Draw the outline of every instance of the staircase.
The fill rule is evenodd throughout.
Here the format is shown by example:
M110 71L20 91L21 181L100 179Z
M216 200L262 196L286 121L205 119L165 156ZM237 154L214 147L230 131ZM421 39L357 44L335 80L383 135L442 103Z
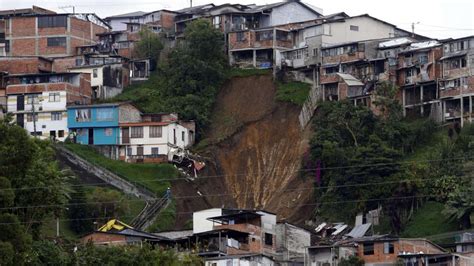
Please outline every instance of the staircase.
M72 164L77 167L100 179L110 185L118 189L127 194L132 195L144 200L146 204L144 208L140 213L132 222L132 226L140 230L144 230L154 222L161 210L167 207L170 201L169 197L156 198L156 195L152 192L139 184L135 184L126 180L118 175L102 167L92 163L84 159L60 145L55 145L59 155Z

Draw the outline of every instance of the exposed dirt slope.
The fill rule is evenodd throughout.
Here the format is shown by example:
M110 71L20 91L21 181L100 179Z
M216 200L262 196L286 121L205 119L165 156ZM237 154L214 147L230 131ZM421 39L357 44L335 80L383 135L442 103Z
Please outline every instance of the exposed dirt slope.
M301 206L308 202L312 195L311 180L304 180L298 177L298 173L302 156L308 147L309 132L302 132L299 127L298 116L300 108L291 104L274 101L276 89L270 76L254 76L243 78L235 78L226 83L220 94L214 111L213 124L207 135L211 137L207 142L212 143L207 150L207 155L215 160L215 172L223 176L218 178L210 178L204 186L209 187L216 186L222 191L228 193L224 204L244 208L260 208L279 213L279 218L287 218L291 221L297 222L309 216L308 212L301 213ZM226 189L222 189L222 183Z

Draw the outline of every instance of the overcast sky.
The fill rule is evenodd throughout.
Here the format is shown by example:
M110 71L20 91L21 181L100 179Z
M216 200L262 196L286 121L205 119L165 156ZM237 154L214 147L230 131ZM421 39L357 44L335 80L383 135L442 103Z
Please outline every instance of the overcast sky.
M435 38L461 37L470 35L474 35L474 0L468 0L397 0L393 1L367 0L350 1L346 0L328 0L324 1L312 0L306 0L305 2L323 9L324 14L328 14L343 11L350 15L357 15L367 13L378 18L394 24L406 30L411 30L411 23L415 22L415 32L424 35ZM103 0L99 1L87 0L0 0L0 9L9 9L29 7L35 5L51 9L58 12L72 12L72 8L59 9L59 7L74 5L77 12L85 13L90 12L103 17L136 11L152 11L162 9L176 10L182 8L189 7L189 0ZM251 4L266 4L281 1L279 0L213 0L214 4L232 3ZM193 5L210 4L210 0L193 0Z

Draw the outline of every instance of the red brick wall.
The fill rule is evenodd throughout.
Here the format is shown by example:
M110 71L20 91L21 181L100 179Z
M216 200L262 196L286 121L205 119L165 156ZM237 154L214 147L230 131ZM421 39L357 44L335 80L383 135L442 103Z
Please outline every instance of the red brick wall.
M36 22L36 18L34 17L14 17L16 18L11 18L10 20L12 24L12 31L11 33L13 37L35 36Z
M53 62L53 65L52 70L55 72L67 72L67 69L71 67L75 66L75 59L80 57L65 57L63 58L55 58Z
M52 70L52 65L50 61L44 60L37 57L29 58L15 58L7 57L1 58L0 56L0 71L8 72L11 74L19 74L36 73L40 73L39 69L43 71L48 72Z
M333 83L338 82L339 78L339 76L338 75L334 73L335 74L328 74L328 75L321 73L320 79L320 83L322 84Z
M35 55L35 40L33 39L16 39L11 41L10 46L11 44L10 52L12 56L22 56Z
M422 252L426 254L438 254L443 252L428 242L420 240L408 240L402 239L393 242L394 246L394 252L391 254L384 254L384 242L374 242L374 255L364 255L364 251L363 244L358 245L358 256L363 259L367 263L394 263L397 259L397 255L403 251L413 253L417 253Z
M440 97L440 98L456 96L461 95L461 88L459 87L455 88L448 89L440 90L439 89ZM467 78L467 87L463 87L462 90L462 94L467 94L474 93L474 76L471 76Z
M81 239L82 244L88 244L86 243L91 242L97 244L107 244L105 243L112 245L126 245L126 236L113 234L97 233L93 233L91 234L86 236Z
M45 37L38 39L39 55L47 56L50 55L61 55L68 54L67 47L68 46L48 46L47 43L47 37Z
M68 87L71 87L71 85L67 83L40 83L36 84L27 84L23 85L21 84L15 85L11 85L7 86L7 94L13 94L34 93L38 93L46 91L60 91L67 90Z
M330 63L335 63L352 61L365 58L365 53L363 52L355 52L355 53L351 55L347 54L338 55L334 56L329 56L323 57L323 64Z
M348 95L348 87L346 83L342 82L341 81L338 85L339 95L338 94L338 99L341 100L346 99Z
M161 25L164 29L169 30L174 30L174 20L175 14L173 13L168 12L164 11L161 11L161 17L160 19Z

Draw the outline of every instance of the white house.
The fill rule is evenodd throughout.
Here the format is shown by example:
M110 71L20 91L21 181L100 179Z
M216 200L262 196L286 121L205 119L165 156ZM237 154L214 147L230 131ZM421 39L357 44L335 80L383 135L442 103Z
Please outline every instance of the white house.
M177 114L143 114L141 121L135 122L120 123L119 147L119 159L130 162L158 162L167 161L169 152L173 148L185 149L194 143L195 126L193 122L189 122L179 121Z

